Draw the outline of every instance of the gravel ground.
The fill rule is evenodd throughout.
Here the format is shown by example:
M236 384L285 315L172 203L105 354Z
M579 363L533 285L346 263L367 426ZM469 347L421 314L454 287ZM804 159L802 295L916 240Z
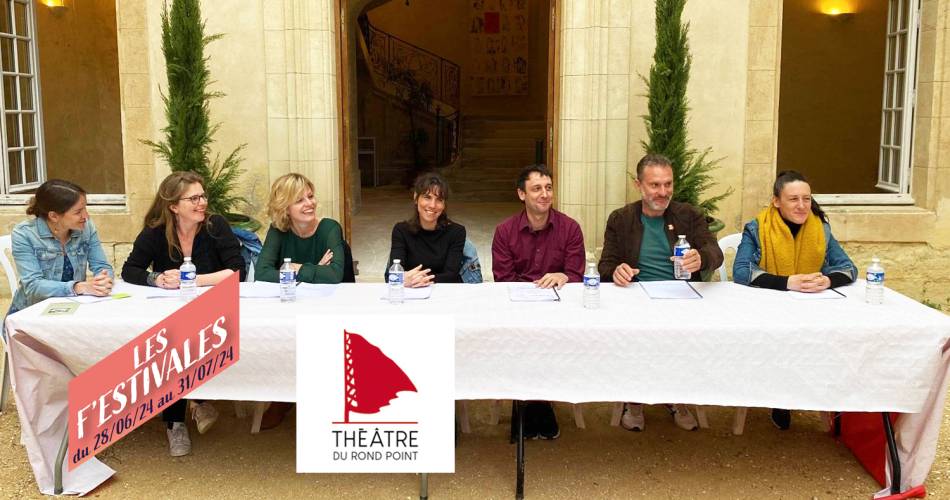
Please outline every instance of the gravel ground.
M773 428L764 409L751 409L743 436L732 436L728 429L734 412L729 408L709 408L710 429L694 432L680 431L661 407L647 407L647 431L638 434L609 426L610 404L584 404L587 429L574 428L570 405L556 405L563 435L556 441L530 441L526 453L526 496L530 498L834 498L867 498L879 488L844 447L825 434L816 412L794 412L792 429L784 433ZM147 423L99 455L119 473L89 495L96 498L298 498L418 498L418 476L405 474L346 475L296 474L294 468L295 421L293 412L280 428L250 436L249 421L235 418L230 402L216 402L223 416L207 434L199 436L192 428L194 448L190 457L168 458L163 426L157 421ZM431 498L512 498L514 493L514 446L507 443L508 419L497 426L488 425L489 402L470 402L473 433L464 435L456 452L456 473L433 475L430 480ZM12 407L0 416L0 498L40 498L24 450L19 444L19 425ZM945 412L937 457L927 485L931 498L950 498L950 457L946 439L949 422Z

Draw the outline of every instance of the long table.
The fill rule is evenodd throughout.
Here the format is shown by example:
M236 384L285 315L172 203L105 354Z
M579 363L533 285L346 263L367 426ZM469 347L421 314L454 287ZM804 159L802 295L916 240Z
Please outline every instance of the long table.
M241 361L190 394L199 399L295 401L295 320L302 314L452 314L456 322L456 399L554 400L575 403L603 401L677 402L694 404L832 411L904 412L897 424L897 450L903 472L899 486L902 491L924 482L933 462L948 379L950 318L888 289L882 306L865 305L863 282L840 289L846 297L839 300L796 300L792 294L723 283L696 283L702 300L651 300L637 284L623 289L607 283L601 289L601 308L592 311L582 307L582 285L572 283L561 290L561 302L510 302L505 283L435 285L430 298L394 306L383 300L384 284L342 284L328 297L281 304L276 298L241 299ZM176 299L147 299L155 290L119 282L115 290L132 293L132 298L82 305L70 316L41 316L50 299L6 318L16 397L24 439L37 482L44 493L52 493L54 456L62 440L66 422L66 389L69 380L181 306ZM88 491L114 472L94 459L64 478L66 492Z

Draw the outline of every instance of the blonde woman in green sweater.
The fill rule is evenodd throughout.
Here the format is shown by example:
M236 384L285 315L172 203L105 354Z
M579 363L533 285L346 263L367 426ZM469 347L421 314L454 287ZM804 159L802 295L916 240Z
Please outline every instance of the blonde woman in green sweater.
M317 203L312 182L301 174L291 173L280 177L273 183L268 203L268 214L272 222L267 234L255 268L256 281L279 282L279 270L285 258L290 258L299 282L329 284L339 283L343 280L344 257L344 242L342 228L337 221L317 216Z

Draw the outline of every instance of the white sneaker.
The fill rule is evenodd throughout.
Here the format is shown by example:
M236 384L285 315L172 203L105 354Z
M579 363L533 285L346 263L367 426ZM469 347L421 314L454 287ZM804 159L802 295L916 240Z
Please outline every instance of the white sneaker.
M678 404L670 407L670 411L673 416L675 424L679 427L685 430L690 431L697 429L699 424L686 406L682 404Z
M192 408L192 415L197 427L199 434L204 434L216 421L219 415L218 411L216 409L210 402L205 402L201 403L193 403Z
M643 405L636 403L625 403L621 421L621 426L628 431L643 431L645 427L645 419L643 411Z
M169 444L169 452L172 457L178 457L190 454L191 450L191 444L187 427L184 422L174 422L171 429L166 429L167 436Z

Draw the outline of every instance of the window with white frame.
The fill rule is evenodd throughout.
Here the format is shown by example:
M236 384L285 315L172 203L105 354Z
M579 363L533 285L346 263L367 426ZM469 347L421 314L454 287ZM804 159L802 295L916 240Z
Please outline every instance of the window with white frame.
M917 16L919 0L889 0L885 65L880 154L877 188L888 192L901 194L908 193L910 170L910 160L915 89L916 44L918 31Z
M0 0L0 73L0 89L3 114L2 129L3 169L1 191L6 194L20 192L36 188L45 178L36 45L35 34L34 3L30 0Z
M881 0L869 2L815 2L808 0L787 0L783 2L778 136L776 164L778 170L793 169L801 171L809 180L816 199L824 204L862 205L913 204L912 193L913 129L917 81L917 51L921 0ZM831 5L842 7L844 11L827 7Z

